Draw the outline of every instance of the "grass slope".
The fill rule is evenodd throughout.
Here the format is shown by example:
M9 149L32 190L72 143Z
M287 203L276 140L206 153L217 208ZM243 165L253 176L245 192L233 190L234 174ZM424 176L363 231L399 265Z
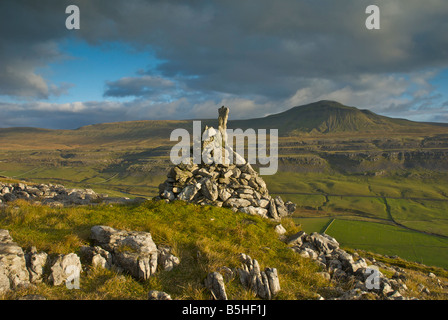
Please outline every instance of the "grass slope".
M321 271L315 263L302 257L291 250L280 240L274 230L275 223L269 220L240 213L234 213L229 209L175 202L168 204L162 201L150 201L137 205L107 205L54 208L33 204L23 201L18 201L0 210L0 228L8 229L16 242L26 250L35 245L39 251L47 251L51 256L79 251L80 246L89 244L90 227L97 224L107 225L120 229L149 231L157 245L170 245L174 254L180 258L181 264L171 271L159 271L145 281L138 281L127 274L120 274L110 270L91 268L85 264L80 279L80 289L70 290L63 285L56 287L42 283L32 287L15 290L3 295L0 299L15 299L30 294L40 294L51 300L56 299L72 300L76 299L91 300L127 299L138 300L146 300L149 290L159 290L167 292L175 299L200 300L211 299L210 293L204 286L204 280L209 272L219 271L221 267L237 268L241 266L237 256L241 253L245 253L258 260L261 268L274 267L278 269L281 291L274 299L316 299L318 294L330 298L338 295L334 287L337 284L328 282L316 272ZM438 287L424 276L430 271L436 273L442 281L447 281L448 271L441 269L411 264L400 259L390 259L376 254L366 253L380 261L406 268L408 277L406 284L410 288L409 295L423 299L448 299L447 292ZM253 293L243 288L237 276L226 279L226 289L229 299L246 300L257 299ZM291 219L284 219L280 222L286 227L289 236L299 230ZM423 283L432 291L431 295L420 296L418 283ZM335 234L340 226L333 223L330 228Z
M238 258L239 253L245 253L258 260L262 268L274 266L278 269L282 290L276 299L311 299L320 288L328 284L316 273L318 267L287 248L274 231L275 224L269 220L240 213L234 213L228 209L206 206L200 206L179 202L168 204L162 201L149 201L143 204L130 206L117 205L113 206L96 206L53 208L18 201L13 205L0 210L0 228L7 229L17 243L26 249L35 245L39 251L45 251L53 255L61 253L77 252L81 246L89 244L90 227L99 224L121 229L149 231L157 245L165 244L171 246L175 255L179 257L181 262L180 266L170 272L160 271L146 281L137 281L126 275L119 275L111 271L103 270L86 270L81 274L80 290L69 290L64 287L51 287L43 284L33 288L11 293L5 297L9 299L26 294L42 294L52 299L146 299L149 290L161 290L167 292L177 299L210 299L210 294L202 285L207 274L225 266L232 268L241 267ZM237 277L226 284L227 292L230 299L254 299L254 295L242 288ZM298 230L290 219L283 222L290 234Z

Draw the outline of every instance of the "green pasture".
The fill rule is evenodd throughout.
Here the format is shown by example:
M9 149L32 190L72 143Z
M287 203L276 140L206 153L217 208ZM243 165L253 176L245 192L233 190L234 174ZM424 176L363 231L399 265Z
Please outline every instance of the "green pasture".
M360 221L355 221L336 219L327 231L328 234L336 238L342 246L375 252L386 255L396 255L407 260L413 261L425 264L448 268L448 239L429 235L404 229L396 226L372 222Z

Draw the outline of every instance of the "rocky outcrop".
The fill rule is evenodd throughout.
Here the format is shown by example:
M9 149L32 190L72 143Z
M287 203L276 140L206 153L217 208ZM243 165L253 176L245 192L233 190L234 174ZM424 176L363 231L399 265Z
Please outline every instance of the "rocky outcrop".
M119 230L106 226L102 226L98 225L91 228L91 237L96 247L88 247L82 249L84 258L88 259L90 263L108 268L113 267L119 271L123 271L127 272L138 279L145 280L155 273L159 264L162 270L169 271L180 263L179 259L172 254L170 248L165 246L158 248L152 239L151 234L147 232Z
M246 290L250 290L254 295L262 299L271 299L277 295L280 290L280 286L277 268L267 268L263 271L261 271L258 261L243 253L241 253L239 258L242 263L241 268L237 268L233 270L225 266L218 269L219 272L213 272L208 274L204 282L206 287L210 292L214 300L228 300L226 292L225 283L233 280L235 274L238 274L240 282Z
M206 279L205 280L205 285L210 291L215 301L216 300L227 300L227 296L225 288L224 279L222 275L218 272L212 272L214 273L209 273Z
M267 268L263 271L261 271L258 261L243 253L239 256L242 263L242 267L238 271L241 283L246 288L251 290L259 297L263 299L270 299L276 295L280 290L280 285L277 270L276 268Z
M33 202L56 207L74 205L89 205L103 203L115 203L122 204L138 202L147 199L141 198L130 199L125 197L117 198L111 198L104 194L97 194L91 189L77 189L67 188L61 185L47 184L8 183L4 183L0 182L0 204L14 201L18 199L22 199Z
M365 299L368 294L375 296L379 299L400 300L404 299L401 293L407 289L403 282L387 278L379 271L377 266L368 264L366 259L361 257L352 255L341 249L338 242L333 238L326 234L313 233L309 235L301 231L290 237L287 242L291 249L299 254L303 257L315 260L317 264L321 266L324 271L320 273L324 278L333 280L338 283L353 283L354 289L345 292L337 299L342 300L350 300Z
M145 232L118 230L105 226L94 226L91 230L91 237L96 246L81 246L79 257L76 253L62 254L50 256L44 252L38 252L34 246L26 253L15 243L7 230L0 229L0 294L20 287L39 283L43 281L55 286L65 284L70 288L78 288L80 275L83 271L80 256L83 262L94 268L98 267L112 269L118 272L127 272L136 278L144 280L156 272L157 267L168 272L180 264L179 259L171 253L171 248L167 246L157 247L153 241L150 233ZM168 294L152 292L149 297L150 299L165 300L171 299Z
M0 229L0 294L19 287L28 286L30 278L29 273L26 267L26 262L24 253L21 247L16 244L10 235L8 230Z

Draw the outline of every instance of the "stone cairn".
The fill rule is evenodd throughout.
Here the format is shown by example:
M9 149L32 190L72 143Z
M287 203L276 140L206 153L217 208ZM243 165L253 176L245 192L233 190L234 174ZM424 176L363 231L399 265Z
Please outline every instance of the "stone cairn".
M180 200L199 204L230 208L235 212L240 211L248 214L257 215L267 218L278 220L291 214L296 210L296 205L289 201L285 203L280 196L274 197L270 196L265 182L246 160L228 146L226 132L229 109L223 106L219 111L219 127L217 132L213 127L205 127L202 137L202 159L213 157L221 157L233 160L219 163L202 161L201 164L194 164L192 158L188 158L188 163L182 163L171 168L168 173L166 181L159 185L159 198L169 201Z

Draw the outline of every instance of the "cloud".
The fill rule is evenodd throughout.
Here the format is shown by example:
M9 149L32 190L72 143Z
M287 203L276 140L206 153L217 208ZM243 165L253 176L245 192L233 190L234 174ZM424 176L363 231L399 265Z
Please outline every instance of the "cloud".
M198 1L192 2L176 0L129 1L115 0L70 0L14 1L4 0L0 4L0 94L14 98L43 100L66 94L73 84L50 82L40 70L67 57L58 44L76 37L96 47L111 42L125 43L137 50L151 50L161 62L155 69L141 71L133 75L120 75L105 82L104 99L126 98L134 100L114 102L106 100L48 104L15 102L13 107L37 124L69 126L114 120L135 120L140 118L175 119L215 116L216 105L233 105L231 117L254 117L282 111L294 106L323 99L337 100L343 103L390 114L405 114L431 104L439 103L440 98L430 81L442 69L448 66L448 34L440 31L448 29L446 0L399 0L386 2L373 0L368 3L356 0L340 2L329 0L303 1L292 0ZM74 32L65 29L65 7L71 3L79 6L81 13L81 29ZM368 4L377 4L381 10L381 29L373 31L365 29L365 9ZM18 115L2 110L4 117L0 124L25 123ZM61 115L54 122L43 117L55 117Z
M140 97L144 96L149 97L156 97L166 95L172 95L176 89L176 85L173 81L156 76L143 75L145 76L133 77L125 77L115 81L110 81L106 82L107 88L103 96L110 97L124 97L131 96Z
M59 5L51 5L49 1L44 1L37 3L30 1L11 1L7 0L0 2L0 95L30 99L34 98L45 99L52 95L59 95L65 92L72 85L66 84L56 84L50 83L39 73L37 69L47 67L49 63L53 63L65 59L66 55L59 50L57 41L66 34L62 28L58 27L65 17L57 14Z

